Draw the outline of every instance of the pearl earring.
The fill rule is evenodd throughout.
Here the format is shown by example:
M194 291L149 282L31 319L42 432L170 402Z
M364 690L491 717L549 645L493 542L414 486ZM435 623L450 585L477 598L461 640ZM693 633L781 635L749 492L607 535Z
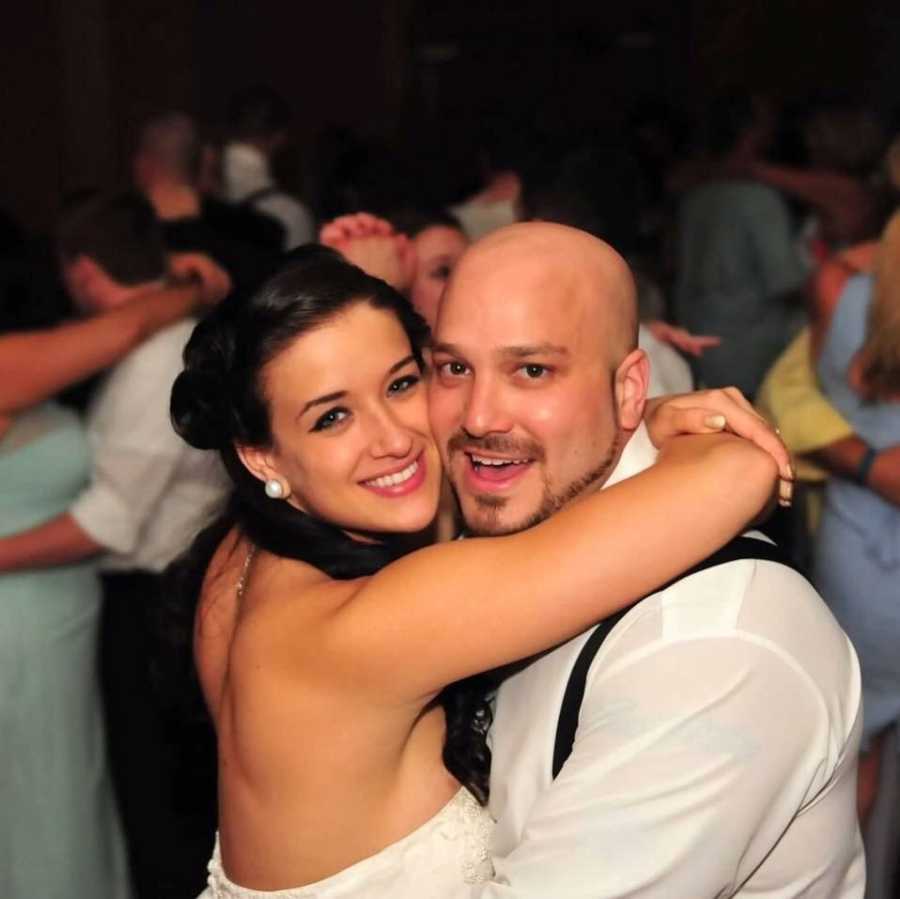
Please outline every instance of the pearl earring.
M265 492L268 497L272 499L281 499L284 495L284 488L280 481L271 477L265 483Z

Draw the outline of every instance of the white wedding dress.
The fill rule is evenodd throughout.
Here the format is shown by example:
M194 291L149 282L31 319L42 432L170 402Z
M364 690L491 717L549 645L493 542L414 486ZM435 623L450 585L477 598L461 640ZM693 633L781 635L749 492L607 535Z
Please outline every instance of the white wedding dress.
M377 853L325 879L304 886L274 891L257 891L236 885L228 879L222 867L217 840L212 859L209 864L208 886L198 899L264 899L271 896L280 899L404 899L445 899L462 885L488 881L493 873L488 844L494 826L489 814L464 787L432 818L407 836Z

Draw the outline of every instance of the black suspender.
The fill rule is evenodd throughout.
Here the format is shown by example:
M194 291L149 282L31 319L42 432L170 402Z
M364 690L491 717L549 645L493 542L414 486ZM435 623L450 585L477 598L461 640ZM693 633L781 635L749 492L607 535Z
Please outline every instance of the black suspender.
M589 669L601 645L610 632L621 619L636 603L633 604L601 622L592 633L584 645L574 665L565 690L558 721L553 758L552 777L556 778L572 751ZM716 566L743 559L758 559L788 564L783 555L776 546L766 541L747 537L738 537L706 559L654 592L659 592L696 573Z
M240 201L239 206L248 207L252 207L260 201L281 192L277 186L271 186L265 187L253 192Z

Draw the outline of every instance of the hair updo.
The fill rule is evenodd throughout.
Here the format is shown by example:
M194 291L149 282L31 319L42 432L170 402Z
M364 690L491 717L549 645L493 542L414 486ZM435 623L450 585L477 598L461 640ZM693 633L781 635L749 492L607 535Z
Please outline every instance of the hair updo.
M428 327L411 306L395 289L344 260L338 253L321 245L306 245L290 255L286 266L269 280L248 300L233 295L197 326L184 352L184 370L174 384L171 407L174 426L185 441L199 448L225 450L233 443L264 447L272 442L268 410L260 380L262 369L295 339L325 324L345 310L361 302L393 313L406 333L416 360L422 365L422 350L429 336Z
M265 496L263 483L246 469L238 456L236 446L270 447L273 437L263 378L264 367L302 335L326 324L343 311L361 303L393 313L408 337L415 360L423 366L422 350L429 337L428 326L405 298L384 282L363 272L329 248L311 244L289 255L286 266L248 299L232 295L197 326L184 351L184 369L174 383L170 410L176 432L193 447L218 451L234 486L225 514L198 536L190 550L171 567L170 607L166 615L167 642L176 650L181 690L188 675L194 683L194 700L201 700L191 655L194 612L206 569L220 541L235 525L256 545L276 555L309 563L336 580L370 576L414 547L407 535L383 534L377 543L355 541L335 525ZM472 680L449 686L439 697L448 718L444 760L448 769L480 799L486 799L490 757L485 735L491 721L486 682Z

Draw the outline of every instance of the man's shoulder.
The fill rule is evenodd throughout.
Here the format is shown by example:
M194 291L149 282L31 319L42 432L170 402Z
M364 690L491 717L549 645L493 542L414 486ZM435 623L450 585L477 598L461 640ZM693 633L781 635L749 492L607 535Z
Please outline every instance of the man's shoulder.
M776 206L786 208L785 202L777 190L767 185L748 179L716 179L697 186L688 191L683 202L685 210L700 211L707 213L733 214L736 210Z
M164 411L168 422L168 399L172 384L183 367L182 353L196 323L194 319L185 319L161 330L144 341L111 369L97 392L89 411L89 421L92 427L97 427L101 421L111 423L124 417L130 421L138 414L149 422L155 410Z
M270 191L266 192L254 205L257 209L276 209L309 218L311 214L305 205L295 196L277 187L273 187Z
M630 607L612 627L595 656L591 666L592 675L620 665L654 665L653 656L699 640L766 645L776 652L795 657L805 657L814 638L824 642L837 652L846 653L847 639L811 583L794 569L767 558L741 558L692 573L643 598ZM594 627L563 644L531 665L531 678L566 678Z
M803 610L812 616L832 620L818 593L806 578L787 564L779 562L772 543L757 532L744 534L744 552L737 558L724 557L720 562L713 555L712 564L678 578L638 602L613 629L610 636L630 630L641 620L654 620L659 639L665 642L691 638L701 635L739 636L747 630L782 621L786 615ZM759 555L755 554L751 542L759 544Z
M140 343L111 370L112 377L120 377L144 370L148 367L157 367L179 371L182 366L182 355L184 347L190 337L198 321L193 318L185 318L163 328Z
M791 677L799 677L816 692L845 691L857 672L857 661L849 640L812 584L794 569L770 559L743 558L694 573L639 601L613 628L593 661L591 679L601 683L604 672L630 665L653 666L661 654L682 653L701 646L713 652L703 652L704 664L744 669L752 657Z

